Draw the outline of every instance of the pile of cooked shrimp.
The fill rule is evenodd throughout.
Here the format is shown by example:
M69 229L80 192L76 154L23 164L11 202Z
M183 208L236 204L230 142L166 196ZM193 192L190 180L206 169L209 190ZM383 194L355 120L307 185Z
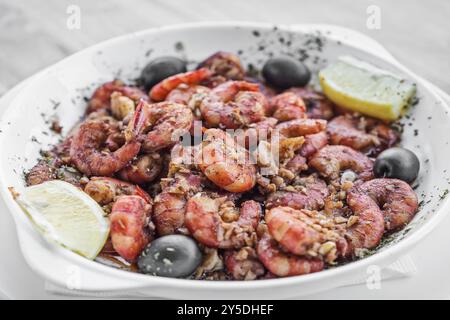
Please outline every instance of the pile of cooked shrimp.
M271 87L264 80L248 77L237 55L220 51L202 62L196 70L173 74L146 88L141 85L129 86L118 80L103 84L96 89L89 101L84 119L53 149L44 153L41 159L26 176L28 186L59 178L76 185L101 205L111 221L110 237L100 256L119 257L134 267L142 252L156 239L175 234L183 235L195 240L202 254L202 260L191 277L201 279L254 280L308 274L360 257L378 246L384 236L405 226L418 210L417 196L408 183L398 179L375 178L373 172L374 159L380 152L397 144L401 135L382 121L338 108L322 94L307 86L282 89Z

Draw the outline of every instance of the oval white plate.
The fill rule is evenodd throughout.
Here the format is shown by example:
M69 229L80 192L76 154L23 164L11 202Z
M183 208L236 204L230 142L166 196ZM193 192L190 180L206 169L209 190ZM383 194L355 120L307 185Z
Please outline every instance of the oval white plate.
M22 250L27 261L33 269L51 281L63 286L75 284L78 289L105 291L151 289L152 295L176 298L182 298L192 294L199 298L281 298L318 291L345 283L357 273L365 272L367 266L375 264L381 266L389 263L414 245L438 223L448 208L448 199L443 198L449 178L450 166L445 160L448 155L448 141L444 134L450 129L448 106L418 78L401 66L395 66L350 45L332 40L332 34L322 33L318 43L317 36L280 26L276 28L268 25L244 23L204 23L154 29L111 40L82 51L47 69L29 83L12 103L2 119L0 139L2 154L0 169L2 194L16 221ZM408 114L409 120L404 118L405 128L403 144L418 154L421 159L422 168L417 190L419 197L424 200L421 210L412 223L372 256L344 266L305 276L252 282L211 282L161 278L129 273L107 267L85 259L73 253L46 243L32 231L26 219L10 196L7 187L12 186L19 192L23 187L22 172L34 164L40 149L57 140L48 130L48 117L57 115L66 132L84 112L85 103L82 97L89 96L97 84L108 81L117 76L126 81L137 77L141 68L154 57L169 54L181 56L197 62L218 50L237 52L241 50L244 63L251 63L259 69L269 54L291 53L298 57L304 54L301 50L306 47L314 48L308 51L309 58L305 61L314 72L341 54L349 54L376 64L381 67L403 75L417 83L420 101ZM55 109L55 101L60 103Z

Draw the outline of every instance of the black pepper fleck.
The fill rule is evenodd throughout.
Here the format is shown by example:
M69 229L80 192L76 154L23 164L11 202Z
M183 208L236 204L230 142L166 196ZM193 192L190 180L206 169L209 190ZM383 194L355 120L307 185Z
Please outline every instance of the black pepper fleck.
M184 44L181 42L176 42L174 46L176 51L183 51L184 49Z

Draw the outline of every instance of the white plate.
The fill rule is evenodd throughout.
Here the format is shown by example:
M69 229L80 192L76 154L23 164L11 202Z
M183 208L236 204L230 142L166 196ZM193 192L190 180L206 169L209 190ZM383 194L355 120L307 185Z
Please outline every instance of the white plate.
M79 268L82 279L80 288L84 290L118 290L142 288L151 290L154 295L181 298L193 293L196 297L232 298L249 297L260 298L275 297L280 298L319 291L345 283L356 273L365 271L366 267L373 264L385 265L404 253L427 234L441 219L449 201L438 199L447 186L447 165L445 161L446 139L432 139L449 128L447 107L442 99L432 92L427 85L403 67L390 64L345 43L338 44L329 39L321 52L316 53L320 59L332 60L341 54L351 54L406 76L418 83L420 102L410 113L416 119L413 127L406 126L402 142L421 156L423 168L420 178L419 195L424 192L428 201L407 230L399 234L395 241L370 257L338 268L300 277L252 282L211 282L158 278L122 272L86 260L66 250L49 245L34 234L15 203L11 199L6 187L14 186L19 192L22 188L21 171L30 167L38 155L39 146L30 141L32 136L47 143L55 141L40 133L48 128L40 117L41 112L53 112L53 105L49 99L62 102L57 112L64 127L69 128L83 112L83 102L78 89L90 83L110 80L120 68L125 79L135 77L148 59L145 54L151 45L155 49L151 57L163 54L185 54L191 59L200 60L218 49L233 51L244 49L244 59L260 66L266 54L258 51L262 39L272 39L273 43L268 42L264 45L275 53L301 47L311 36L283 27L274 32L271 26L256 24L219 24L215 23L155 29L112 40L81 52L48 69L28 85L11 105L2 123L1 147L3 151L0 173L4 178L2 182L2 193L19 226L18 231L22 250L27 261L33 269L48 279L61 285L66 285L73 266ZM278 43L281 34L285 39L291 37L292 44L288 49ZM175 50L181 39L186 49L180 53ZM314 70L325 64L319 61L319 65L310 64L310 68ZM258 30L262 36L255 37L253 30ZM420 130L418 136L413 135L416 127ZM333 35L324 34L328 38Z
M433 299L449 298L450 287L448 279L448 272L446 268L450 263L450 252L446 250L437 252L435 243L448 243L448 228L450 228L450 220L448 216L433 232L428 238L412 250L411 256L418 270L417 275L398 281L383 281L379 290L369 290L365 284L354 286L347 286L333 289L310 296L302 296L302 298L323 299L403 299L407 298L411 299L426 298ZM0 267L0 290L4 293L0 298L23 299L46 299L71 298L60 294L56 295L46 292L44 280L33 273L23 259L19 249L17 237L12 219L9 215L2 200L0 198L0 256L9 258L2 260ZM21 84L0 98L0 116L9 103L10 99L20 91ZM370 50L378 55L389 57L382 47L380 52L377 47L369 43ZM450 102L450 97L438 89L434 88L445 100ZM358 34L350 34L350 38L359 40ZM437 254L439 258L439 263L435 263L433 259ZM347 35L354 32L347 30L341 30ZM336 27L332 27L333 31L336 32ZM325 26L330 30L330 26Z

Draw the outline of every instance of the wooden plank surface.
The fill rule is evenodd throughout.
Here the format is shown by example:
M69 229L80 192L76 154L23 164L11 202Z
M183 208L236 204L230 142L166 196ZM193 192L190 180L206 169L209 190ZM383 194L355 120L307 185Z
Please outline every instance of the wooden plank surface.
M336 24L355 29L367 34L379 41L391 51L402 63L450 93L450 0L361 0L357 1L345 0L279 0L275 1L257 0L135 0L122 1L118 0L101 1L83 0L0 0L0 94L28 76L74 52L108 38L151 27L184 22L222 20L256 21L288 24L305 23L325 23ZM66 26L68 15L66 11L69 5L77 5L81 10L81 28L77 30L69 30ZM381 26L380 30L372 30L365 26L368 18L367 9L371 4L380 8Z

